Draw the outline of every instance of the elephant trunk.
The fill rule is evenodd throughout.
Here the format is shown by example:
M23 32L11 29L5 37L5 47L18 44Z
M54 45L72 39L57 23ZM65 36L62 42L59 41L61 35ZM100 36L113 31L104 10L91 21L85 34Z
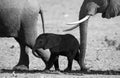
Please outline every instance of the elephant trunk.
M41 48L33 47L32 51L33 55L39 58L43 58L41 59L46 63L48 61L49 61L51 54L50 50L48 49L45 50ZM39 50L39 51L38 52L38 50Z
M88 23L88 19L83 22L79 24L80 36L80 56L81 66L81 70L82 70L86 69L84 61L86 51L87 43L87 31ZM96 4L97 3L91 2L87 4L86 7L87 10L85 10L85 6L82 6L81 9L80 13L79 18L80 19L86 16L87 15L93 16L94 15L97 13L97 9L100 7Z
M37 48L35 45L32 50L33 55L39 58L40 58L39 54L36 52Z
M84 69L86 69L84 61L86 51L87 43L87 30L88 24L88 20L84 21L86 22L81 23L79 27L80 33L80 56L81 66L81 70Z

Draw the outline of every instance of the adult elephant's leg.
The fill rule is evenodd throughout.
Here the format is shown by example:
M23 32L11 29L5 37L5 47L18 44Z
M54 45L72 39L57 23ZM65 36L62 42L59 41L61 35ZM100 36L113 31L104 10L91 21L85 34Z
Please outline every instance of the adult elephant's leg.
M29 58L28 53L25 48L26 46L24 39L22 39L23 37L21 39L20 35L18 38L15 38L18 43L19 43L20 47L20 58L18 63L14 68L14 70L28 70L29 66Z
M21 52L19 53L21 53L20 57L19 62L14 68L17 68L22 69L24 67L25 68L29 68L29 59L26 49L25 51L25 46L27 46L31 48L32 49L34 47L35 41L39 34L40 34L40 30L41 26L36 24L38 23L37 22L38 14L32 15L31 14L26 17L25 15L23 18L21 26L21 31L19 32L20 38L21 40L18 39L17 41L21 41L19 42L21 47ZM47 49L47 51L42 49L40 49L36 51L41 55L41 57L46 64L46 61L48 61L50 57L50 53Z
M28 53L25 48L27 47L25 46L29 46L31 48L34 46L35 40L38 35L37 32L37 28L36 24L37 20L37 14L36 16L34 15L26 15L28 16L23 16L26 18L22 18L20 32L19 30L18 36L19 37L15 38L18 42L20 45L20 56L18 64L13 68L16 69L20 69L18 70L28 69L29 67L29 58Z

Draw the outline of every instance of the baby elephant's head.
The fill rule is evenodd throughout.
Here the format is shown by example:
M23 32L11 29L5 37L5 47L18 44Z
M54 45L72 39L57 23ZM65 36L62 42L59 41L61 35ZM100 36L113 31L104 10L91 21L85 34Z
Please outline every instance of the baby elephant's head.
M48 33L43 34L39 35L37 39L36 40L35 44L32 51L33 52L36 50L41 48L45 50L45 49L49 49L59 45L61 40L61 37L59 35Z
M32 51L34 51L41 48L44 49L45 49L45 46L47 42L47 39L45 35L42 34L38 36L36 40L35 44Z
M38 36L35 42L34 46L32 50L33 55L36 55L34 56L39 57L40 56L38 52L35 50L41 49L45 49L45 46L47 42L47 39L45 35L43 34L42 34Z

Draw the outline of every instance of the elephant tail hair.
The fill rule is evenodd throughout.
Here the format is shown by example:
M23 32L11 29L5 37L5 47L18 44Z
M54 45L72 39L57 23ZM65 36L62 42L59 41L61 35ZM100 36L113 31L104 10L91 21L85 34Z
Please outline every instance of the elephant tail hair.
M45 33L44 21L43 12L43 10L40 10L39 13L41 16L42 23L43 33Z

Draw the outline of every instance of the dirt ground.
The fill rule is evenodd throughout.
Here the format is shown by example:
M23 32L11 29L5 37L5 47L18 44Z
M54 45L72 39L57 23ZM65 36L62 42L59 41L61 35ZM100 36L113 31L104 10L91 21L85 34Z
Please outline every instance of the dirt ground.
M25 72L15 72L11 70L17 63L19 59L19 53L20 55L19 47L18 43L12 38L0 38L0 69L1 73L0 74L0 78L120 78L119 74L120 74L120 28L120 21L119 23L120 17L116 17L113 19L105 19L101 18L101 14L98 14L90 18L89 23L88 30L87 49L85 61L87 67L91 69L89 70L93 70L93 72L92 73L88 72L89 73L82 73L75 70L79 70L80 68L76 61L73 62L73 72L67 73L53 72L47 73L40 71L43 70L45 67L44 63L41 59L34 57L30 50L29 54L30 60L30 71ZM45 26L46 32L63 34L68 33L73 34L78 40L79 38L79 29L77 28L71 31L67 32L63 32L63 30L73 26L69 25L66 25L66 23L78 20L79 10L83 0L69 0L71 1L65 0L40 0L41 2L41 6L43 10L44 14L45 22ZM63 70L67 67L67 62L66 57L60 56L60 60L59 61L60 65L60 69ZM41 21L39 18L38 25L41 25ZM2 69L7 69L3 71L5 72L2 72ZM51 70L54 69L53 67Z

